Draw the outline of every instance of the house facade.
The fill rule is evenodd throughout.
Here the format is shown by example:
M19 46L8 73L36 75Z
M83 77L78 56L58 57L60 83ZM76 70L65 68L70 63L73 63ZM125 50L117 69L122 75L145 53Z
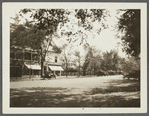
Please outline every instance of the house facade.
M52 51L52 47L51 46L47 52L45 59L44 66L44 70L47 71L51 71L58 76L61 76L62 71L64 71L64 69L62 67L62 63L60 59L60 53L56 53L53 49Z
M10 77L20 77L24 75L40 75L40 72L41 68L39 64L39 59L38 52L37 50L29 49L30 48L23 49L19 47L18 47L14 46L16 47L11 48L10 53Z
M10 77L19 77L27 75L30 77L35 75L40 76L41 74L41 59L39 55L40 51L39 50L35 50L28 48L23 49L15 46L16 47L11 48L10 53ZM52 71L54 73L58 76L60 76L62 71L63 71L62 64L59 59L59 53L56 53L53 49L52 51L52 46L50 46L46 54L44 65L44 70L48 71ZM56 43L52 42L53 45L56 45L54 44Z

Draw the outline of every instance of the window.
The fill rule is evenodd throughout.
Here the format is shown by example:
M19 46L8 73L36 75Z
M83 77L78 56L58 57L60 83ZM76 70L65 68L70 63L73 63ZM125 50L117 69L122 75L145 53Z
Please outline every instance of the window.
M25 60L31 60L31 53L29 53L25 52Z
M55 62L57 62L57 56L55 56Z
M32 54L32 60L33 60L37 61L38 59L38 54Z
M23 59L23 53L16 53L16 59Z

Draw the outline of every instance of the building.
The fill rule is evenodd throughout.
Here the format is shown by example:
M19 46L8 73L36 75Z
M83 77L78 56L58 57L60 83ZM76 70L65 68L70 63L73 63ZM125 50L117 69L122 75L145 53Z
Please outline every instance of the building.
M73 76L71 75L76 76L78 74L78 70L75 62L70 62L70 60L67 64L67 74L69 76ZM64 70L62 73L63 77L64 76L66 75L66 63L63 59L62 62L62 66Z
M15 47L11 48L10 53L10 77L19 77L25 75L40 75L40 72L41 68L39 63L39 59L38 52L39 51L35 50L29 48L23 49L20 47L13 46Z
M34 50L30 48L27 48L23 49L20 47L15 46L11 48L10 53L10 77L20 77L25 75L26 76L28 75L29 77L37 75L38 76L42 75L41 74L41 64L40 59L41 61L40 55L39 57L40 50ZM61 66L62 64L59 59L59 54L61 53L56 53L53 49L52 51L52 46L55 46L56 46L53 40L51 43L53 45L49 47L49 48L46 55L44 65L44 70L49 71L53 71L57 76L61 75L61 71L63 71L63 68Z
M62 63L60 59L60 53L56 53L53 49L52 51L52 47L50 47L47 53L44 64L44 70L49 71L51 71L58 76L61 76L61 72L64 71L62 67Z

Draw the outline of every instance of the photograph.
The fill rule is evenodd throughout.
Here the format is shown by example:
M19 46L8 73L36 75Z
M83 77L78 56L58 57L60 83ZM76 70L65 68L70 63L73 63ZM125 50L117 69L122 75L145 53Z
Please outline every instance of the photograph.
M4 113L22 113L28 111L28 113L41 113L45 111L49 113L102 113L106 111L110 113L118 111L113 109L118 108L122 109L121 113L128 112L147 112L147 47L146 43L147 39L147 4L143 3L133 3L128 6L128 4L118 3L117 4L111 3L61 3L16 3L11 3L3 3L3 34L3 64L3 109ZM10 6L9 13L7 11Z

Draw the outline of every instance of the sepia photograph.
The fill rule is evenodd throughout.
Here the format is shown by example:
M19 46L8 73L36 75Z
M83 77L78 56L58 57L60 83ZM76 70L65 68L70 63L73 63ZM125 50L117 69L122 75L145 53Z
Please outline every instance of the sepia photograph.
M25 4L21 3L6 3L2 5L4 9L3 22L6 22L3 28L5 33L3 37L4 42L2 47L6 47L7 42L7 49L3 49L3 58L7 64L3 66L3 71L8 72L3 74L3 99L5 102L2 106L7 114L7 111L12 113L25 112L23 109L17 112L17 108L24 108L32 112L37 113L31 108L38 110L37 112L44 112L39 108L50 108L54 111L46 111L58 113L60 109L67 109L67 113L72 113L76 109L81 109L75 113L82 113L86 112L98 113L102 112L102 108L112 110L112 108L116 108L129 109L123 112L130 112L131 108L137 111L139 109L143 109L142 111L147 111L147 101L143 101L147 99L147 48L146 43L147 39L146 18L146 4L131 3L132 5L124 4L86 3L59 3L37 4L37 6L32 3ZM9 13L4 12L10 5ZM96 111L88 111L88 108ZM71 108L70 112L67 108ZM7 17L6 14L10 14ZM142 86L144 89L142 92Z

